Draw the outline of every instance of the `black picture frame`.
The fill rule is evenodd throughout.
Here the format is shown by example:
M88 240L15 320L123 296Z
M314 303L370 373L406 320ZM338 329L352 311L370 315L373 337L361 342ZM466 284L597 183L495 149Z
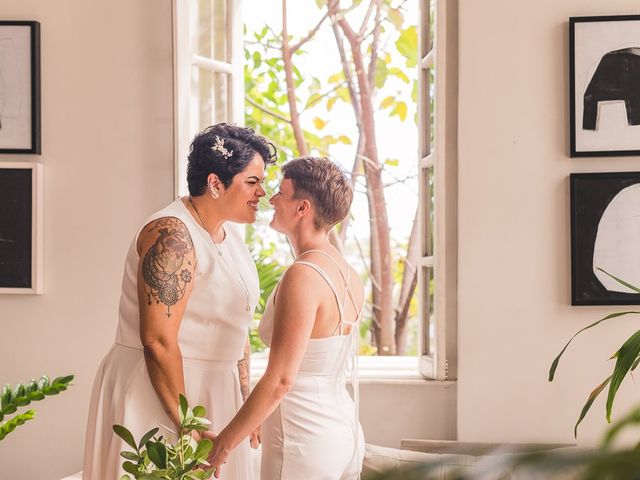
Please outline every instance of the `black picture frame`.
M631 192L637 196L640 192L640 172L609 172L605 173L575 173L570 175L571 253L571 305L640 305L640 294L608 290L604 283L621 287L618 283L600 272L595 272L595 268L609 265L593 265L600 260L593 257L603 258L598 252L611 252L602 248L612 244L606 242L613 235L611 225L619 225L623 218L615 216L615 208L619 201L631 198L627 193ZM630 278L624 278L617 270L608 272L633 284ZM624 240L622 231L619 244L629 246L629 242ZM633 244L632 248L636 249L640 258L640 246ZM633 208L640 213L640 201ZM607 214L608 218L603 217L609 206L613 207ZM636 214L637 222L640 222L640 216ZM615 222L608 222L608 219L614 218ZM640 271L640 261L636 267ZM622 256L618 261L626 259ZM628 263L634 267L636 263Z
M571 17L569 23L570 138L570 157L640 156L640 15L605 16ZM604 102L612 103L606 109L607 117L601 112ZM606 119L604 128L601 124L602 117ZM626 112L627 125L623 124Z
M43 294L43 194L42 164L33 162L0 162L0 202L5 208L0 209L0 294Z
M4 111L0 111L0 153L11 154L41 154L41 81L40 58L40 23L36 21L24 21L2 20L0 24L0 75L6 76L0 80L6 85Z

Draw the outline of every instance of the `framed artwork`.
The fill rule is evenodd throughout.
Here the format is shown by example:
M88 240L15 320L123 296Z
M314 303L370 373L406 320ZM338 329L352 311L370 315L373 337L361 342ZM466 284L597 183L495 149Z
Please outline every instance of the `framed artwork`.
M569 55L570 59L570 157L640 155L640 15L626 15L622 16L570 17Z
M40 80L40 23L32 21L0 21L0 153L41 154Z
M42 192L42 165L35 163L0 163L0 203L3 207L0 211L0 293L9 294L42 294L42 266L43 250L42 233L43 229L42 218L43 203Z
M570 175L571 233L571 261L572 305L633 305L640 304L640 294L616 281L610 276L614 276L636 287L640 287L640 172L621 172L619 173L579 173Z

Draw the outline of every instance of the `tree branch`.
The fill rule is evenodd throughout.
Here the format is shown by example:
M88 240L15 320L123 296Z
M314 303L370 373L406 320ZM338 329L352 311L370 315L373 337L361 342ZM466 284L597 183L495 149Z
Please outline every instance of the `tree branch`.
M320 95L312 101L308 102L302 109L300 113L302 113L308 109L314 106L329 95L345 85L346 81L343 81L330 90L322 94L318 94Z
M381 0L371 0L371 4L376 3L376 13L373 32L373 37L371 45L371 55L369 63L368 79L370 90L374 86L375 78L376 63L378 58L378 45L380 36L381 24Z
M328 17L330 12L327 12L320 20L313 29L310 30L309 33L298 42L291 46L290 49L292 54L296 52L299 48L311 39L317 32L321 26Z
M304 137L302 128L300 122L300 116L298 110L296 95L296 88L293 76L292 52L289 45L287 26L287 0L282 0L282 50L287 90L287 98L289 106L291 119L291 124L296 142L299 156L308 156L308 149Z
M370 3L358 33L358 36L362 37L363 36L370 17L373 10L374 4L375 4L373 0Z
M291 124L291 120L259 104L247 95L245 95L245 100L250 104L256 108L273 117L277 119L285 122Z

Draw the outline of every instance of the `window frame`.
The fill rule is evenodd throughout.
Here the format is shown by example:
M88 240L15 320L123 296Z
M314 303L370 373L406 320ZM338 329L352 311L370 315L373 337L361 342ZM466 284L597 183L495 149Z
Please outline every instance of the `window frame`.
M191 105L192 87L191 76L193 67L198 67L214 73L221 73L229 75L229 83L226 118L219 120L240 125L244 125L244 101L242 0L224 0L227 13L227 21L224 25L229 55L227 62L196 54L193 41L195 36L190 22L192 5L199 0L172 0L173 53L174 71L174 194L178 196L187 194L186 169L189 146L200 126L191 125Z
M438 380L455 380L457 376L457 152L457 4L457 0L419 0L419 35L418 45L419 63L418 113L419 139L419 189L420 255L418 269L419 312L420 318L419 372L426 378ZM433 90L430 82L433 70ZM433 103L435 107L433 113L430 107ZM432 273L433 281L428 280Z

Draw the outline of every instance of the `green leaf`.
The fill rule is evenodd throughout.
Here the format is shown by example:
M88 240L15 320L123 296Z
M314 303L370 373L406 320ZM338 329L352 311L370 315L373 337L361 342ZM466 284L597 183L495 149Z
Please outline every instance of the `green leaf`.
M126 427L117 424L113 426L113 431L121 438L131 447L138 452L138 449L135 442L134 438L132 434Z
M380 104L379 108L382 109L388 108L389 107L395 103L395 96L388 96L384 98Z
M404 102L400 101L395 103L395 105L390 114L392 116L397 115L400 119L401 121L405 121L407 114L407 104Z
M160 442L149 442L146 444L147 452L149 458L157 467L162 469L166 468L167 464L167 450L164 444ZM185 456L188 457L188 455Z
M402 14L399 10L392 8L390 8L387 13L388 13L388 17L390 21L397 29L401 28L404 21L404 18Z
M321 130L326 126L327 122L318 117L314 117L312 120L315 127L319 130Z
M134 475L134 479L138 477L138 467L134 464L131 462L127 461L122 464L122 468L128 473Z
M397 67L393 67L388 70L390 75L393 75L400 79L404 82L408 84L410 81L409 77L406 75L404 71Z
M383 59L378 58L376 62L374 78L374 83L377 88L382 88L388 76L388 71L387 66Z
M332 83L333 84L338 83L343 80L344 80L344 74L343 70L329 76L327 80L328 83Z
M396 43L396 47L398 51L405 59L407 67L411 68L416 66L418 53L417 52L417 30L415 26L411 26L402 31Z
M15 397L14 403L19 407L28 405L31 401L28 396L20 396L16 398Z
M629 283L614 276L602 269L598 267L596 267L596 268L615 280L621 284L634 291L637 293L640 293L640 288L637 287L630 284Z
M609 383L612 377L610 376L591 392L585 404L582 409L581 413L574 427L574 437L577 438L577 432L579 424L582 422L593 403L598 396L604 389Z
M202 439L198 444L196 449L194 453L195 458L200 459L206 459L211 451L213 447L213 443L208 439Z
M145 434L143 436L138 444L138 450L140 450L159 430L159 428L153 428L153 429L149 431Z
M2 411L3 414L6 415L11 414L17 411L17 406L14 404L8 404L10 405L3 406Z
M74 375L67 375L69 376L58 377L53 380L52 384L57 386L57 384L68 385L74 379Z
M607 421L611 422L611 413L614 400L617 392L624 378L627 374L640 353L640 329L630 337L623 345L619 351L609 388L606 407Z
M396 167L399 165L399 159L387 159L384 161L385 165Z
M253 60L254 68L259 68L262 62L262 58L260 52L256 51L253 54Z
M37 401L41 400L45 398L45 395L40 391L32 391L34 392L29 392L29 399L33 401Z
M179 411L180 423L184 422L185 418L187 417L188 407L188 403L184 395L180 394L179 397Z
M119 480L131 480L131 477L128 475L125 474L121 476Z
M595 322L581 329L573 335L552 363L551 367L550 367L548 380L553 381L555 374L557 368L561 357L575 337L585 330L592 328L607 320L630 314L640 314L640 311L627 311L625 312L621 312L610 314Z
M352 145L352 142L350 138L344 135L342 135L338 137L338 141L341 143L348 145Z
M52 385L48 386L45 386L42 390L45 395L57 395L60 391L59 389L54 386L50 386Z
M126 451L122 451L121 453L120 451L120 456L128 460L130 460L134 462L138 462L140 458L140 456L133 452Z

